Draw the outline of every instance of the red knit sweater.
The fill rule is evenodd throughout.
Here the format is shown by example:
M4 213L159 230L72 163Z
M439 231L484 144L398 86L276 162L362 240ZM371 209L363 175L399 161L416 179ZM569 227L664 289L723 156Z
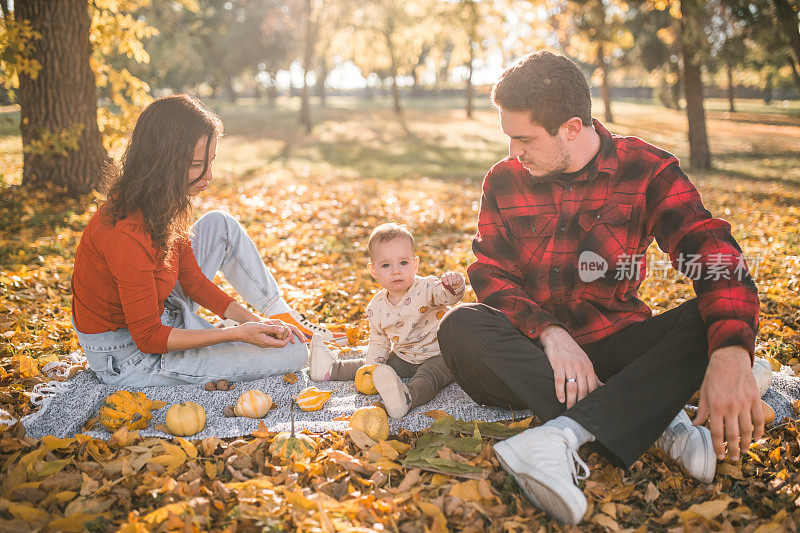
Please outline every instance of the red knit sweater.
M164 310L165 299L179 280L185 294L193 300L221 317L233 299L210 281L200 270L190 244L187 240L176 243L171 262L166 264L160 259L145 228L141 212L132 213L112 227L110 217L110 210L106 204L96 212L85 229L76 251L72 281L73 302L72 307L73 321L80 332L90 334L128 328L138 348L144 353L165 353L168 336L172 328L162 325L160 317Z

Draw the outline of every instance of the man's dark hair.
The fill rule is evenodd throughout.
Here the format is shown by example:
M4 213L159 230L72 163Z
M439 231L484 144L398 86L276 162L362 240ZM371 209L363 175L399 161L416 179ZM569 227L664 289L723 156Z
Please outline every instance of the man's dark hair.
M551 135L555 135L562 124L573 117L579 117L585 126L591 126L591 99L588 84L583 74L572 61L565 57L541 49L524 57L514 65L505 70L492 90L492 101L495 106L508 111L530 111L532 122L540 125Z

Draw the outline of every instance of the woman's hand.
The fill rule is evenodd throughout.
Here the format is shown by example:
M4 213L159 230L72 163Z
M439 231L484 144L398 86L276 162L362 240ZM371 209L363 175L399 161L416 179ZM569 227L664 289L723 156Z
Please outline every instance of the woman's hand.
M295 325L283 322L283 321L275 319L262 319L258 322L265 324L287 328L293 334L288 336L289 342L294 343L295 336L299 341L304 343L308 341L308 339ZM280 329L278 335L279 338L282 335L283 329Z
M251 344L262 348L283 347L294 340L292 336L288 335L282 340L276 337L284 333L287 326L280 321L270 320L270 323L264 322L246 322L232 328L236 334L237 340ZM275 324L275 322L280 322L279 324Z
M540 341L547 356L554 373L555 389L556 395L560 403L566 402L567 410L602 384L596 375L591 360L565 329L554 325L546 327L540 337Z

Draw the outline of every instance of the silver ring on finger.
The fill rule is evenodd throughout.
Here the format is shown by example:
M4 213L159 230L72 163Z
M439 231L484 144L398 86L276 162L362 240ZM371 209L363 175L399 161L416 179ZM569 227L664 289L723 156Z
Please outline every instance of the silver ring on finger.
M577 378L567 378L566 381L568 383L573 382L577 382Z

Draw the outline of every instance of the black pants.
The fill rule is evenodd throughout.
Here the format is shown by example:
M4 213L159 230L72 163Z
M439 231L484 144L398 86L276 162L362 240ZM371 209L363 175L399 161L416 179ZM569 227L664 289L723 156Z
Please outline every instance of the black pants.
M503 313L483 304L463 304L450 310L440 324L438 335L442 355L461 387L479 404L518 409L529 408L544 422L563 414L580 423L625 466L630 466L651 446L701 384L708 364L707 329L693 299L673 309L630 326L600 341L582 346L594 365L595 373L604 384L569 409L556 398L553 371L541 346L515 329Z

